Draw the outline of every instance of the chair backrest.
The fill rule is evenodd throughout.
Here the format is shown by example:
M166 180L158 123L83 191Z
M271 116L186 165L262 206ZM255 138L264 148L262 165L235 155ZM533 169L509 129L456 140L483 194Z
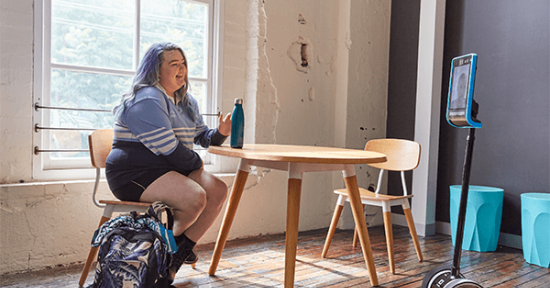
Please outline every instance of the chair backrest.
M415 169L418 166L420 159L421 148L419 143L413 141L400 139L392 139L389 138L385 139L376 139L368 141L364 150L377 152L385 154L387 157L387 161L382 163L376 163L368 164L371 166L379 169L383 169L389 171L407 171Z
M88 136L90 156L93 167L98 168L105 168L106 159L111 150L113 139L113 129L100 129L94 131Z

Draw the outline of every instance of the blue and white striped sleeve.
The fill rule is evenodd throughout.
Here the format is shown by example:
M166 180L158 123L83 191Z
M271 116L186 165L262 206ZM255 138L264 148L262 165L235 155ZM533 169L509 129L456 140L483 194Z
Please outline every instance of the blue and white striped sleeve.
M192 98L190 98L194 101L189 101L193 104L193 109L195 112L195 121L196 127L194 139L194 143L201 146L205 148L209 147L211 145L219 146L224 142L227 137L223 135L219 132L217 128L211 130L204 122L203 117L199 110L198 103Z
M125 111L125 116L123 120L128 128L140 141L144 145L157 156L163 156L178 169L185 170L194 170L199 169L202 165L202 161L196 152L186 147L175 137L170 120L168 110L165 103L153 98L147 98L135 103Z

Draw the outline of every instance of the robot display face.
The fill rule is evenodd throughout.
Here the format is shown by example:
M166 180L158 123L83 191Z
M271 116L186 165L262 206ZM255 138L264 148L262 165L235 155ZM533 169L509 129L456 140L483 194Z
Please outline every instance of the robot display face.
M481 123L476 119L477 109L477 105L473 99L473 93L474 89L477 59L477 54L467 54L453 59L451 68L447 110L447 120L451 126L469 128L481 128Z

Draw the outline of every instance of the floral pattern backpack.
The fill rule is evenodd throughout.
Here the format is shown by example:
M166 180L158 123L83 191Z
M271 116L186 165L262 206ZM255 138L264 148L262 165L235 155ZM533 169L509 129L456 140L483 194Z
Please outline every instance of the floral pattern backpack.
M154 202L143 216L134 211L129 214L124 214L110 220L97 229L92 240L92 246L99 247L98 259L94 281L88 288L145 287L153 287L157 288L170 287L167 280L167 269L169 262L169 256L178 250L172 233L173 217L170 208L162 202ZM161 215L164 210L167 215L166 227L161 220Z

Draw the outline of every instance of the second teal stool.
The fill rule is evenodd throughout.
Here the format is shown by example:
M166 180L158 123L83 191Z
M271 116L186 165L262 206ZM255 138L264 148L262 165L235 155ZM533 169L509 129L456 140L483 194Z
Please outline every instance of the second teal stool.
M500 231L504 190L500 188L470 185L469 190L464 228L462 249L481 252L495 251L497 247ZM450 188L450 219L453 245L455 245L459 206L461 195L462 185L452 185Z
M528 263L537 265L543 267L550 268L550 193L523 193L521 196L521 208L522 230L522 242L524 258Z

